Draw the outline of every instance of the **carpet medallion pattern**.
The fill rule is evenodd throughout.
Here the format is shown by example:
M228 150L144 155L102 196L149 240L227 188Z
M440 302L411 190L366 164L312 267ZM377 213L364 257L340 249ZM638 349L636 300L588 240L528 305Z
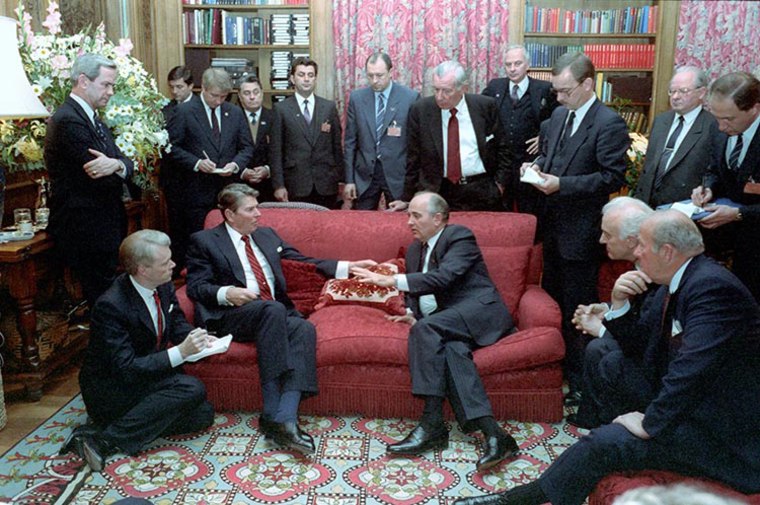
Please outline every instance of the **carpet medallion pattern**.
M217 413L213 427L203 432L159 439L136 457L117 455L109 458L103 473L93 473L75 456L58 456L57 451L74 426L84 422L86 415L81 397L77 397L0 458L0 503L30 505L71 503L77 505L108 504L127 496L145 498L158 505L202 504L207 505L281 504L326 505L421 505L450 504L457 498L506 489L535 480L539 474L583 433L566 424L506 422L502 424L516 439L520 447L519 457L504 462L485 473L476 473L475 464L480 455L480 438L464 434L452 422L449 448L413 457L392 457L386 454L385 445L402 439L415 425L413 420L346 417L302 416L300 421L304 429L314 436L318 448L315 454L307 456L280 448L264 438L259 431L257 413Z

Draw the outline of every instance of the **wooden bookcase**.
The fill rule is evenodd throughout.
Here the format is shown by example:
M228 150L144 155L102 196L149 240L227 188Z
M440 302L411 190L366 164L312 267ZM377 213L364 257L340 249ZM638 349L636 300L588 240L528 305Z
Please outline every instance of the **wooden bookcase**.
M265 94L265 104L270 107L272 94L293 94L292 90L283 91L270 89L271 55L273 51L292 51L298 53L307 53L320 65L317 93L323 96L331 96L333 89L329 70L333 63L331 48L332 41L331 22L331 4L326 0L312 0L307 3L292 5L241 5L237 4L195 5L184 4L181 0L164 0L152 2L153 14L153 21L158 37L156 74L161 90L168 95L168 91L165 79L170 69L177 65L187 65L194 69L195 85L199 87L202 70L209 66L213 57L239 57L249 59L258 70L258 76L262 82ZM257 16L268 19L271 14L291 14L308 13L310 17L310 42L306 45L238 45L212 44L186 44L183 35L183 16L185 12L204 11L211 9L224 9L234 15L244 15Z
M631 101L628 107L647 114L647 129L657 114L669 108L667 92L669 82L674 66L674 53L680 7L680 1L656 0L537 0L510 0L510 15L509 30L511 42L526 44L536 42L552 46L600 44L620 45L649 44L654 45L654 57L651 65L607 68L595 62L596 70L604 73L604 78L629 77L635 76L647 83L637 100ZM657 6L658 12L654 24L654 31L650 33L561 33L545 31L527 31L525 26L529 6L536 8L560 8L565 11L586 10L599 11L629 7L639 8L647 6ZM552 66L541 67L535 65L530 68L533 73L550 71ZM617 95L614 84L612 91L613 97Z

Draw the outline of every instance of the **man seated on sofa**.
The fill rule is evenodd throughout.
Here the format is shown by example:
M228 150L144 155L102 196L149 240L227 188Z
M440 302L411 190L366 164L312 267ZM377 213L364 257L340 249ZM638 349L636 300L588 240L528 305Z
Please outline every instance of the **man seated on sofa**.
M154 230L140 230L125 238L119 248L120 261L126 272L117 278L95 304L92 311L90 339L79 377L80 386L87 413L94 424L76 427L60 452L74 452L84 459L93 471L101 472L108 456L117 452L134 455L159 436L197 431L212 425L215 411L206 398L206 389L199 379L182 373L180 366L187 357L205 348L214 338L202 329L195 329L186 321L178 303L171 280L174 263L171 258L170 239L165 233Z
M604 314L610 309L607 303L596 303L589 305L580 305L576 311L573 320L577 329L598 338L591 340L585 349L582 382L582 392L577 413L568 415L567 421L574 426L589 429L611 422L619 414L645 408L652 398L653 388L643 363L641 344L646 345L646 338L631 342L619 342L602 325ZM640 225L653 211L647 204L640 200L625 196L613 199L602 208L602 215L600 243L605 245L608 257L612 260L622 260L635 263L634 251L637 247ZM615 289L630 277L644 278L645 274L634 269L623 275L615 285ZM648 290L634 302L637 311L653 290Z
M312 452L316 449L312 437L297 426L297 411L302 396L317 394L316 359L316 334L313 325L302 318L287 295L285 281L280 261L286 259L313 263L323 275L346 278L350 267L373 265L375 261L367 260L354 263L308 258L281 239L273 229L257 226L260 215L256 190L244 184L236 183L225 187L218 195L218 204L225 221L215 228L200 231L192 235L187 257L187 294L195 303L197 321L219 335L232 334L235 341L256 343L263 400L263 410L259 426L264 435L278 444L304 452Z
M414 454L448 447L448 432L443 417L444 398L449 399L458 421L465 431L481 430L485 437L484 454L476 464L479 471L492 467L519 450L515 440L499 426L495 420L483 385L472 357L474 350L494 343L515 329L509 312L490 277L473 233L466 227L448 224L449 210L447 202L436 193L422 192L413 197L408 208L408 224L415 238L406 255L406 273L387 277L358 267L351 270L360 280L382 286L394 286L407 293L407 315L388 317L393 320L409 324L409 364L412 377L412 391L426 401L422 417L417 427L402 441L388 446L388 452L395 454Z
M760 413L760 323L760 310L751 293L733 274L705 256L702 238L693 221L678 211L656 211L642 223L635 256L640 269L658 286L652 302L637 316L625 297L612 300L612 311L605 316L605 326L619 338L638 338L649 335L648 352L656 352L661 385L658 394L643 412L634 411L618 416L612 423L593 430L568 449L535 481L502 493L458 500L459 505L507 504L536 505L549 502L555 505L580 505L603 477L615 472L646 469L663 470L720 481L744 493L760 493L760 431L756 427ZM629 297L642 293L647 287L640 279L631 279L625 286Z

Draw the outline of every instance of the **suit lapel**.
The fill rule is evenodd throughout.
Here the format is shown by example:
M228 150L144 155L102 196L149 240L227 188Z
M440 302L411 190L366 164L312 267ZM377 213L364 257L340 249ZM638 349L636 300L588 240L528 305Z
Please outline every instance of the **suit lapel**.
M144 327L147 332L155 338L157 338L157 334L155 325L151 316L149 310L144 301L126 274L124 278L126 286L125 290L127 294L130 312L137 315L140 324ZM164 321L166 318L164 314Z
M312 109L312 118L311 125L307 124L303 115L298 101L294 95L291 99L286 100L287 104L290 109L290 113L294 120L298 125L307 141L311 144L313 143L312 139L311 128L317 119L317 110L316 103L313 104Z
M69 96L65 99L70 105L75 113L87 124L89 129L91 133L91 137L95 140L103 151L110 155L112 153L106 152L109 146L105 145L96 131L94 123L90 119L87 114L79 103L75 100Z
M739 180L743 183L747 182L751 176L756 177L760 174L757 173L753 174L753 170L760 165L757 161L760 157L760 133L756 132L741 164L739 168Z
M398 110L400 98L400 92L395 84L394 84L389 95L388 100L386 104L386 110L383 123L383 131L386 132L392 121L393 121Z
M553 171L553 175L560 176L564 175L565 171L569 166L576 152L585 141L588 136L588 130L593 127L596 114L601 102L597 98L585 115L582 121L573 135L567 141L564 147L563 162L563 167L555 167L561 170ZM560 127L560 137L562 134Z
M196 100L192 100L191 105L194 109L192 116L197 123L197 126L200 131L204 132L208 140L209 144L213 146L218 151L219 147L214 140L211 128L204 104L203 104L201 99Z
M271 111L268 109L262 107L261 113L259 119L259 125L257 133L256 144L258 145L262 142L268 143L265 138L268 134L271 120Z
M360 114L364 115L364 120L367 126L367 131L372 132L374 139L376 134L375 113L375 96L374 91L370 88L366 88L367 93L360 97L360 107L357 109ZM386 104L386 119L388 115L387 111L388 107Z
M703 109L699 114L681 143L678 149L672 156L669 166L668 172L675 168L679 162L685 158L685 157L696 144L702 134L702 130L704 125L704 114L708 113Z
M227 261L236 279L244 286L246 286L246 279L243 267L232 240L227 232L224 222L213 229L216 236L215 241L224 257Z
M436 104L434 100L432 100L429 107L427 107L427 122L431 131L433 142L440 159L444 160L443 146L441 109Z
M537 119L540 121L541 115L541 107L542 94L539 90L533 79L528 78L528 92L530 97L531 103L532 108Z
M272 243L271 239L271 235L262 232L261 229L256 229L252 235L253 239L257 246L264 255L269 266L272 271L275 282L275 291L272 296L276 298L278 292L284 292L284 286L279 286L280 272L280 258L278 249L276 244Z

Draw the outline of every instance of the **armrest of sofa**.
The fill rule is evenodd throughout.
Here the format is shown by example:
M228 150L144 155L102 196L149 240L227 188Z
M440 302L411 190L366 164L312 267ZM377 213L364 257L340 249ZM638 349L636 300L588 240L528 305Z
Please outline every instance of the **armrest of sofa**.
M517 318L518 320L518 328L522 330L530 328L545 326L556 328L561 330L561 313L558 304L539 286L531 284L527 286L525 291L519 302Z
M176 296L178 300L180 308L183 312L187 321L192 325L194 325L194 304L189 298L186 291L186 286L182 285L179 289L176 290Z

